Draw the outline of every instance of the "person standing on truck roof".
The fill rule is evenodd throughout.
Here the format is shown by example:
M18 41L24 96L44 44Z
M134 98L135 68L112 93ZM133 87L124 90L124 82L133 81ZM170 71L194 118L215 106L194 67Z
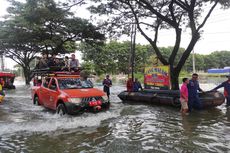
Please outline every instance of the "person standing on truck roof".
M227 107L230 106L230 74L226 76L228 79L228 80L222 83L210 91L215 91L220 88L224 87L224 95L226 99L226 105Z
M102 83L104 87L103 86L103 90L107 95L107 96L109 100L110 92L110 88L112 85L112 81L109 77L111 76L107 75L106 74L106 78L102 81L104 82Z
M72 71L76 72L77 71L79 66L79 62L78 59L75 58L75 54L72 54L71 57L71 59L69 63L69 70Z
M189 83L187 87L188 87L188 94L189 92L188 103L189 110L191 113L192 108L201 109L202 109L202 104L199 98L199 96L198 91L203 92L205 92L200 88L198 80L198 74L194 73L193 75L192 73L192 78L193 79L189 80Z

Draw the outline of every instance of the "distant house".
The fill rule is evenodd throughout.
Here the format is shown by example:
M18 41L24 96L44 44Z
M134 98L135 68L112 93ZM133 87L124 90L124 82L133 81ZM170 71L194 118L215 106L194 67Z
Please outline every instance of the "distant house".
M206 72L211 73L230 73L230 67L225 67L222 69L208 69L208 71Z

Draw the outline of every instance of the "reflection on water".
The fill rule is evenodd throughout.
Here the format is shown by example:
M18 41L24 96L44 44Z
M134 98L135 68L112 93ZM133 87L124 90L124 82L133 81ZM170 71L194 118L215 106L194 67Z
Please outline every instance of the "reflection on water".
M18 86L16 91L7 91L6 102L0 105L0 152L29 152L46 153L55 152L59 153L78 152L83 153L87 152L128 153L167 152L229 152L230 148L230 108L226 109L224 105L216 108L200 111L195 111L186 116L181 116L178 108L165 107L161 106L139 105L122 104L117 95L121 91L125 88L117 85L112 87L111 104L111 110L95 114L89 113L85 113L80 116L69 116L59 117L53 112L42 107L33 105L30 96L30 87ZM208 90L216 85L210 85L202 84L201 87Z

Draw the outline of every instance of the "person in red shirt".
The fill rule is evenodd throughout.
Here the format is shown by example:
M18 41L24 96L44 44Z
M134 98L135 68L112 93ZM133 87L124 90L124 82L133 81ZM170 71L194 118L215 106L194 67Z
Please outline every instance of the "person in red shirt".
M127 90L128 92L132 92L133 90L133 82L132 78L129 78L126 84Z
M181 113L185 114L186 113L188 112L188 90L187 86L189 82L189 79L188 78L184 78L182 79L183 83L180 90L180 95L181 109Z

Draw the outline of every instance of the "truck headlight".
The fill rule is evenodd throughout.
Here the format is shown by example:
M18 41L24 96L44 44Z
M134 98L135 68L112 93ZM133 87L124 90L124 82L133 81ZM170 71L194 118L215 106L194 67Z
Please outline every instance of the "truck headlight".
M107 95L103 96L102 97L104 101L108 101L108 99Z
M82 99L80 98L68 98L68 101L72 103L81 103Z

